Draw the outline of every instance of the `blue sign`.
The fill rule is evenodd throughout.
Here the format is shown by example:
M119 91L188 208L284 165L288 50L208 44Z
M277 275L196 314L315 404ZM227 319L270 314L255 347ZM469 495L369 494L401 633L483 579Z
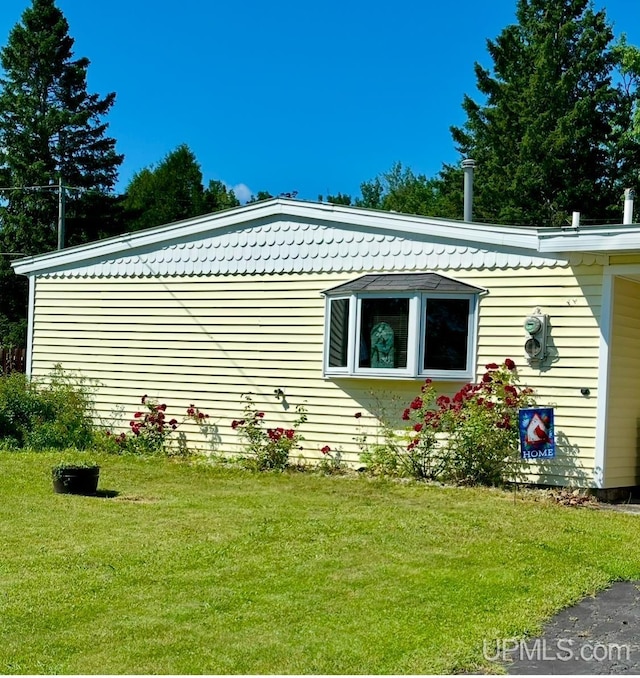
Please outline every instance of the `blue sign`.
M555 457L554 420L554 413L553 408L528 408L519 410L519 427L521 459L549 459Z

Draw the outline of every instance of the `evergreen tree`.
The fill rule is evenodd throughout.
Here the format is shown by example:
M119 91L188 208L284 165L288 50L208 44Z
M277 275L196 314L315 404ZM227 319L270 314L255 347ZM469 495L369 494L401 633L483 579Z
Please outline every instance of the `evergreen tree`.
M193 152L184 143L170 153L155 167L145 168L134 175L126 189L124 208L126 212L129 230L136 230L165 224L205 213L203 182L202 172Z
M135 174L126 189L125 197L122 204L128 229L132 231L165 224L207 213L235 207L240 204L233 191L227 188L222 181L210 180L208 187L204 190L202 172L194 154L187 145L183 144L168 154L156 167L145 168Z
M474 215L480 220L541 225L561 225L568 222L571 211L579 210L587 220L620 219L623 187L638 187L637 169L640 158L638 138L627 133L632 121L634 96L611 83L616 61L612 43L613 34L604 12L594 12L590 0L517 0L517 23L505 28L495 41L488 41L488 50L493 62L492 71L475 64L477 87L486 100L481 106L466 95L463 106L468 118L463 128L452 128L453 138L464 157L473 157L477 162ZM445 167L442 174L445 180L459 174L458 168Z
M208 187L204 190L204 200L205 212L214 212L239 206L240 202L232 189L228 189L224 183L218 180L210 180Z
M361 184L361 197L355 200L355 206L361 207L428 216L453 217L457 216L450 203L449 197L443 194L442 190L443 182L440 178L430 179L421 173L417 175L409 168L397 162L386 172L370 181Z
M33 0L32 5L24 11L21 22L12 29L6 45L0 51L0 61L3 71L0 84L0 181L3 187L13 187L17 190L5 191L1 214L0 241L3 251L38 254L55 248L57 242L58 180L61 175L64 185L73 187L66 204L69 221L77 226L83 238L94 239L96 233L89 225L81 223L87 200L96 205L96 196L88 197L88 190L107 197L117 178L117 170L123 158L115 152L115 140L106 135L107 124L101 121L114 104L115 93L102 97L87 92L86 81L89 60L85 58L73 59L73 40L69 35L68 22L52 0ZM0 332L14 323L23 324L26 311L25 281L16 278L5 255L0 262ZM107 210L111 204L105 199L102 206Z
M339 192L336 195L328 194L326 198L326 202L332 204L349 206L353 203L352 198L350 195ZM323 202L325 201L321 193L318 197L318 202Z

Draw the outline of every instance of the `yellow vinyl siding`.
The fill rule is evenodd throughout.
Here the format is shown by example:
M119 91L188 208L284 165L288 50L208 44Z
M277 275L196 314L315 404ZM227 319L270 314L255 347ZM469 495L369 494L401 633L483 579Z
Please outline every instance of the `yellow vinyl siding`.
M319 458L323 445L342 449L348 459L357 463L358 422L375 436L374 414L383 402L390 420L395 420L420 388L420 380L323 379L324 299L320 292L354 278L359 274L309 274L304 273L196 277L118 278L37 278L33 346L33 375L44 376L57 362L103 384L96 400L99 414L106 420L117 406L125 408L119 426L125 428L143 393L166 402L171 416L179 416L191 402L208 412L217 428L217 451L238 451L237 438L229 423L242 415L241 394L251 391L271 426L290 424L297 404L306 402L310 418L303 430L306 457ZM544 476L546 482L562 482L562 474L590 476L593 467L597 381L601 270L597 265L573 269L568 266L544 269L504 269L461 271L437 271L462 282L488 289L488 294L481 296L477 364L481 375L485 364L509 357L517 362L522 383L536 389L540 403L556 406L556 427L570 456L559 450L557 461ZM524 357L524 318L537 307L550 316L550 362L541 370L530 367ZM193 426L188 434L202 450L207 446ZM285 391L288 411L273 395L279 387ZM440 383L441 391L451 394L462 384ZM582 387L592 389L589 398L579 394ZM363 412L363 419L354 420L354 412Z
M639 481L639 456L638 443L640 416L640 284L623 278L615 278L610 356L609 402L607 428L607 453L605 471L605 482L608 487L637 485Z

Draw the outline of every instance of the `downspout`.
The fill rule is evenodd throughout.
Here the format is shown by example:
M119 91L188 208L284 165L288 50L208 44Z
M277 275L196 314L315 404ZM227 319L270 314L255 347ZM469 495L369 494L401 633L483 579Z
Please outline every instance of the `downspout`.
M464 196L463 219L466 222L472 222L473 204L473 189L474 169L476 165L475 160L468 158L462 161L462 166L464 174Z

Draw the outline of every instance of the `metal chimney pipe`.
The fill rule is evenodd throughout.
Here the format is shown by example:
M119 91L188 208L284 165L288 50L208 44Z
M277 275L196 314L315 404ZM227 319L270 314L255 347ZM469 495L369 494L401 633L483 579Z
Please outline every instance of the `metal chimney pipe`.
M572 222L571 227L574 229L578 229L580 225L580 219L581 213L578 211L573 211L572 216Z
M473 187L474 169L476 165L475 160L469 158L462 161L462 166L464 174L464 199L463 218L465 222L472 222L473 202Z
M629 188L625 189L624 196L624 206L623 225L629 225L633 223L634 195L634 190Z

